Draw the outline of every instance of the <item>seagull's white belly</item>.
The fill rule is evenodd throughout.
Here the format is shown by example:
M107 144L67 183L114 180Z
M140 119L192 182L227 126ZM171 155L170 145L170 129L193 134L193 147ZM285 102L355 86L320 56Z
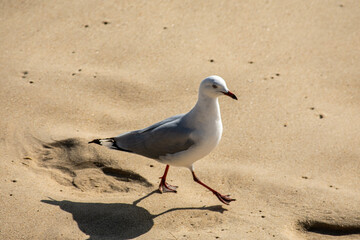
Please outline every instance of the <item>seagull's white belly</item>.
M192 137L196 143L187 150L172 154L168 154L164 156L161 156L159 161L162 163L171 165L176 166L186 167L190 168L194 162L204 157L210 153L218 144L221 138L222 132L222 125L221 120L215 122L215 126L208 126L205 128L195 132Z

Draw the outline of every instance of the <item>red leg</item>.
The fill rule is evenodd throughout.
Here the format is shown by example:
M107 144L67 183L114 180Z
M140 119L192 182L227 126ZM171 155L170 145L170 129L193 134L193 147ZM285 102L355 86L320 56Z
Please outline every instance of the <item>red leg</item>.
M230 195L223 195L211 188L199 180L196 176L194 172L194 171L191 170L193 177L194 181L198 183L203 186L209 190L223 203L229 205L229 204L231 201L235 201L237 199L234 199L230 198Z
M163 176L161 178L160 176L161 180L159 187L159 190L161 193L166 192L174 192L176 193L177 186L173 186L167 183L166 182L166 177L169 169L169 165L166 165L165 171Z

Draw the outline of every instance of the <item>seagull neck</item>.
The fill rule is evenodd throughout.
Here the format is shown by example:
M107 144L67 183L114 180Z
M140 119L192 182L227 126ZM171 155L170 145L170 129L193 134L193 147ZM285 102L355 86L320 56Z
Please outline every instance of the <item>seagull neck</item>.
M220 110L218 101L218 97L214 98L199 93L198 101L194 107L191 111L191 115L196 119L199 121L210 120L216 120L220 119Z

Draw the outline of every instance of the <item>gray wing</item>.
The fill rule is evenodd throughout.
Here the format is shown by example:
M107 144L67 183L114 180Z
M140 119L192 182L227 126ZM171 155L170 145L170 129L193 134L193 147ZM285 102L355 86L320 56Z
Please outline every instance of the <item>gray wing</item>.
M140 133L142 133L153 130L154 129L169 122L172 122L176 120L180 120L185 114L178 114L180 115L176 115L163 120L148 127L137 131Z
M166 119L147 128L140 130L129 132L121 135L114 138L116 144L120 149L131 152L154 159L159 159L159 157L167 154L171 154L183 151L191 147L194 143L190 136L192 129L185 127L181 120L183 115L178 115L173 117Z

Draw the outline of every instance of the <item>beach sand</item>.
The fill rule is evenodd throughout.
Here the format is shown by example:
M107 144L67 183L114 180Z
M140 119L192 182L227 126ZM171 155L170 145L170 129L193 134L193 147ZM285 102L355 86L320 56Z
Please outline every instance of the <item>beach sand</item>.
M0 115L0 239L306 239L360 239L360 232L360 9L358 1L171 1L7 1L0 2ZM188 169L170 167L168 182L179 186L178 193L161 194L156 191L165 166L153 160L87 143L94 138L111 137L130 130L140 129L170 116L189 111L196 102L199 83L209 75L219 75L225 79L230 90L236 94L239 102L223 96L220 101L224 130L221 142L213 152L194 164L198 177L215 189L237 199L229 205L223 205L213 194L194 182Z

